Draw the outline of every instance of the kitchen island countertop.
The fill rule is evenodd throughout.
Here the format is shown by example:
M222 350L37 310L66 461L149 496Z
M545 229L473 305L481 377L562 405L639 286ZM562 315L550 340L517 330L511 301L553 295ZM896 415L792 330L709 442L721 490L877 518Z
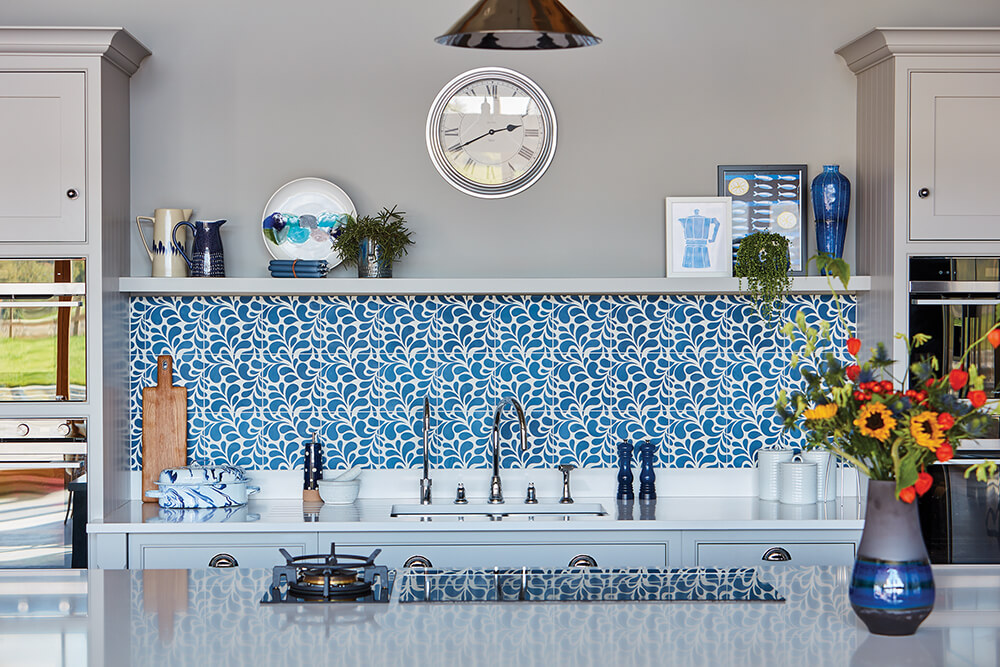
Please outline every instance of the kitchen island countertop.
M785 602L713 602L465 603L402 604L395 595L387 604L314 604L279 606L259 604L271 575L267 569L126 571L100 570L79 573L6 571L0 577L0 641L9 660L61 645L84 649L91 665L318 665L485 665L529 667L533 665L786 665L820 667L827 665L974 665L985 667L1000 665L1000 566L934 566L938 598L933 612L913 637L895 638L871 636L853 614L847 596L850 571L847 567L761 566L758 577L773 584ZM77 596L77 603L49 604L49 614L33 615L33 604L45 594L58 597L60 584ZM64 651L62 664L84 664L77 655ZM80 609L81 590L85 591L85 612ZM21 583L20 595L7 584Z

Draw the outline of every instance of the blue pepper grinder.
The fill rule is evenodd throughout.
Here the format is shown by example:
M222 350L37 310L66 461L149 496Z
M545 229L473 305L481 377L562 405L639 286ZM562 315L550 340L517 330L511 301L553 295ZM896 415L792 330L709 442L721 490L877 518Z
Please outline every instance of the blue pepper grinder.
M617 477L618 484L616 500L634 500L633 481L633 473L631 469L631 465L633 457L633 445L632 441L628 439L624 439L617 445L619 471Z
M656 454L656 446L651 440L647 439L639 447L639 454L641 466L639 480L640 478L639 500L651 500L656 499L655 480L655 473L653 469L653 465Z

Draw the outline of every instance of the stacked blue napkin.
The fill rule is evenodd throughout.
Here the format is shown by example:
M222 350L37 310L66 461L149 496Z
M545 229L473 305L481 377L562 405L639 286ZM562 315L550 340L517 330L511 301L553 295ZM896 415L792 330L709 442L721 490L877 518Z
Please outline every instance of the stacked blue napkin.
M272 277L289 278L319 278L326 277L329 269L326 260L271 260L269 264L269 270Z

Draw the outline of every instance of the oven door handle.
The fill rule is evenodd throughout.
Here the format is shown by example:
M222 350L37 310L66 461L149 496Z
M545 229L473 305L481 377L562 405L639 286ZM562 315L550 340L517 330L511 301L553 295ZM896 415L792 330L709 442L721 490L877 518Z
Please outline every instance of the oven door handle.
M69 462L61 461L32 462L28 461L4 462L0 461L0 470L42 469L62 469L71 470L83 468L83 461L73 461Z
M45 308L50 307L61 308L77 307L82 306L84 302L78 301L28 301L9 300L5 301L0 301L0 307L21 308Z
M916 305L1000 305L1000 299L996 298L935 298L929 299L915 298L911 300L911 304Z

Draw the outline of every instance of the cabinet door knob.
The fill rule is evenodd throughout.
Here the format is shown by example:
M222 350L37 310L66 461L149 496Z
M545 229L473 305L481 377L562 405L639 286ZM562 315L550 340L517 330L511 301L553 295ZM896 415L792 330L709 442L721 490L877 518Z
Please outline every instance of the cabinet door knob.
M413 555L404 561L403 567L408 568L414 567L425 568L432 568L433 566L429 558L421 555Z
M772 547L765 552L762 558L762 561L791 561L791 554L785 549L781 547Z
M66 194L69 199L74 200L78 198L79 194L78 190L74 188L70 188Z
M229 568L238 567L238 562L232 555L224 553L219 553L211 558L209 562L209 567L222 568Z
M918 197L922 199L923 199L927 198L930 194L930 190L928 188L924 187L925 188L920 188L917 193Z

